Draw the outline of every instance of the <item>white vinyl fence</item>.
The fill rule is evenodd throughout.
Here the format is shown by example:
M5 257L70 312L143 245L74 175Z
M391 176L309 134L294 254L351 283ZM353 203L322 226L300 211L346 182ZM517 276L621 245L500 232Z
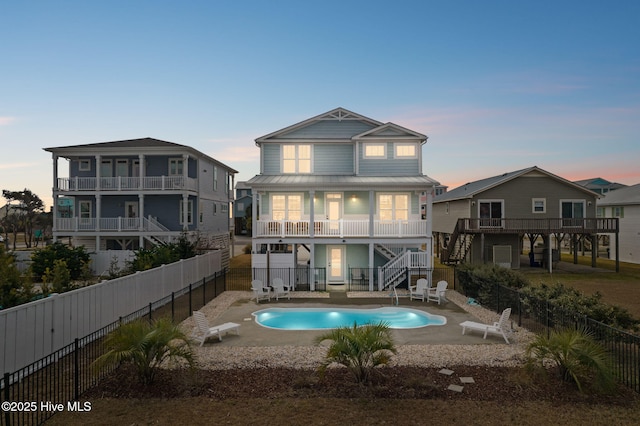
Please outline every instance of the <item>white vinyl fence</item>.
M214 251L157 268L93 285L0 311L0 373L15 371L28 365L73 342L75 338L82 338L158 300L186 287L221 270L221 251Z

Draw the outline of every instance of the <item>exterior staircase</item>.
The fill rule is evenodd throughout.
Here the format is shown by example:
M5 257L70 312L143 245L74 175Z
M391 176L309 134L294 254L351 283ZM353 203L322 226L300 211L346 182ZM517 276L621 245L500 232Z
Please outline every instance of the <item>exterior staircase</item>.
M405 251L394 259L378 269L378 282L379 290L383 291L391 288L395 289L401 283L410 278L413 270L420 269L424 270L430 268L430 264L427 252L421 251Z
M453 265L461 263L465 258L471 247L474 236L473 234L466 234L461 233L459 228L460 222L458 221L454 230L450 237L446 247L442 249L440 258L441 264Z

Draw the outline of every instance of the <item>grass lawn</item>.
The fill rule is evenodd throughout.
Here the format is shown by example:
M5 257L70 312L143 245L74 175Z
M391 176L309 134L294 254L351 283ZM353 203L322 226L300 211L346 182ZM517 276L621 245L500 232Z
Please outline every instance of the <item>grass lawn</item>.
M530 275L531 284L535 285L540 283L551 284L559 283L576 289L588 295L598 292L602 294L602 300L606 303L626 308L635 318L640 318L640 265L620 262L620 271L616 274L614 261L607 259L597 259L598 269L606 269L606 272L564 273ZM578 256L578 264L590 266L591 262L590 256ZM573 263L573 255L562 253L562 261Z

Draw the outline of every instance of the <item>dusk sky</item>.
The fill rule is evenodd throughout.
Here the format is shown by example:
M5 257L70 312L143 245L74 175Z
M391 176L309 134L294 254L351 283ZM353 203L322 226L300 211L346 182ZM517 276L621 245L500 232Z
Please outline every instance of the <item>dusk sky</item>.
M236 182L259 174L259 152L254 139L339 106L382 122L392 122L430 136L423 150L423 172L451 189L471 181L535 165L570 180L598 177L629 185L640 181L640 0L435 1L159 1L4 1L0 10L0 189L34 191L48 206L51 202L52 158L43 148L148 137L189 145L239 170ZM60 176L68 176L65 163Z

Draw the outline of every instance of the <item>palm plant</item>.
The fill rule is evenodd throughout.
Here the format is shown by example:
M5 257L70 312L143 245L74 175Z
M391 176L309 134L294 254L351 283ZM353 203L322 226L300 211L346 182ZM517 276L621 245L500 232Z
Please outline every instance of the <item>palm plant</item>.
M152 322L137 320L123 325L106 337L105 344L109 350L93 362L96 368L118 365L122 363L131 363L138 373L138 377L142 383L149 384L153 382L157 369L166 361L185 360L191 368L195 365L195 358L188 339L184 332L169 319L162 318Z
M326 340L332 341L327 351L325 359L318 369L322 376L331 363L338 363L348 368L358 383L365 383L369 382L371 374L374 368L380 365L385 365L391 360L391 355L397 353L388 323L381 322L376 324L366 324L358 327L355 322L352 328L347 326L334 329L320 336L315 339L318 344Z
M615 386L615 379L609 354L606 349L593 338L593 334L582 326L576 329L572 328L552 331L548 336L540 334L528 345L526 352L529 365L544 368L545 364L550 363L557 368L562 379L566 381L575 383L579 391L583 391L583 382L591 378L595 378L594 385L596 390L605 392L613 390Z

